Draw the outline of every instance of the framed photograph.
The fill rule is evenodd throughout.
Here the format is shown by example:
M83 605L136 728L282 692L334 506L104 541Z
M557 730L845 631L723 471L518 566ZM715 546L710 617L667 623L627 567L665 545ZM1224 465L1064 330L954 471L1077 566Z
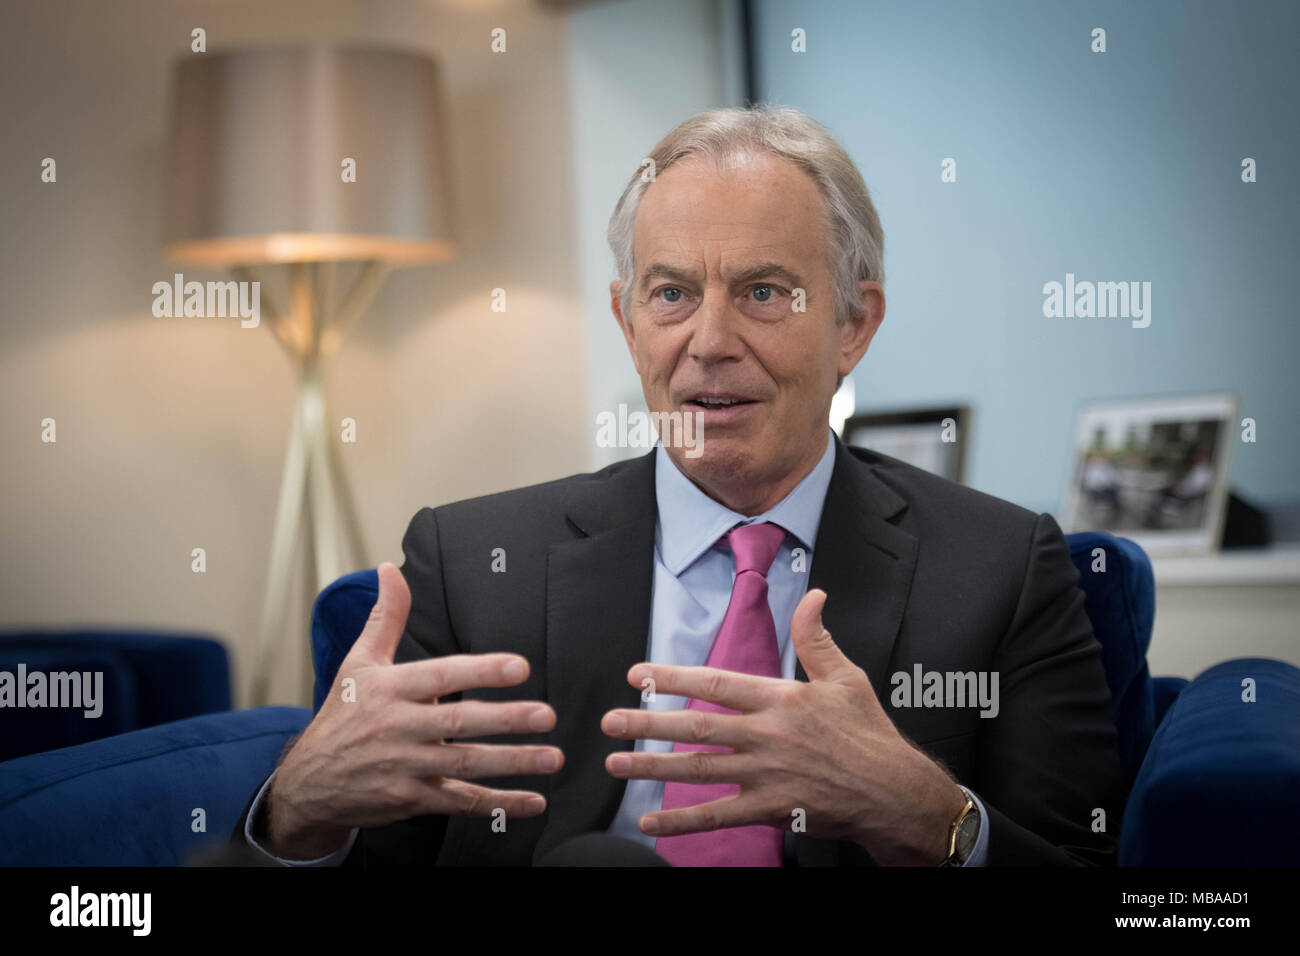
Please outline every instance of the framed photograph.
M1079 411L1062 514L1065 531L1103 530L1132 539L1152 554L1207 553L1219 548L1226 506L1229 457L1235 431L1237 402L1233 395L1209 395L1088 404Z
M966 430L970 419L968 406L910 409L855 415L844 421L843 440L848 444L880 452L954 481L961 482L964 477Z

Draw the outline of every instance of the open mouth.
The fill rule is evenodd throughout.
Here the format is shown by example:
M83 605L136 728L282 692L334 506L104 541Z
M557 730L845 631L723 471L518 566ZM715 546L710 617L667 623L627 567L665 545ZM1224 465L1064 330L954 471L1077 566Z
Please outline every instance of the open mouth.
M685 404L691 407L707 410L721 410L754 403L752 400L732 395L701 394L688 399Z

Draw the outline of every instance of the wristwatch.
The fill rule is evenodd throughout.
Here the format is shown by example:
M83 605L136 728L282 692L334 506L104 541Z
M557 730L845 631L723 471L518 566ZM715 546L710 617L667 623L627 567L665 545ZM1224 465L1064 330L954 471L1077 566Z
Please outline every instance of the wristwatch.
M974 850L981 827L981 816L978 808L969 791L958 785L966 797L966 803L951 824L949 839L949 854L938 866L963 866Z

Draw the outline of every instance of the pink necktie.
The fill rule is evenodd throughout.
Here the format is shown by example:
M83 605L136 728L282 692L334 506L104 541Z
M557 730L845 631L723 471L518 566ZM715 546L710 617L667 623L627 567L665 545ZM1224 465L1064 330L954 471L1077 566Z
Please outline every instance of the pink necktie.
M705 666L776 678L782 675L774 620L769 606L766 575L784 539L786 530L772 523L736 526L724 536L733 552L736 574L729 603ZM783 830L766 826L747 826L658 838L655 849L666 860L676 866L781 866ZM669 780L665 785L663 811L695 805L738 793L738 783L693 784ZM731 748L676 742L672 752L704 751L730 753ZM738 712L703 700L691 699L686 709L732 714Z

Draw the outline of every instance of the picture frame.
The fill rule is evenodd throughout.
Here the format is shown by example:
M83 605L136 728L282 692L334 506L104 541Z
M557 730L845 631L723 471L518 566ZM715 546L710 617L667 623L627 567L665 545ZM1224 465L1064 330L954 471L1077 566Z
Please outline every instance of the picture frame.
M1067 531L1100 530L1131 539L1151 554L1205 554L1217 551L1221 543L1228 493L1228 473L1239 402L1232 394L1197 395L1089 402L1077 414L1062 510L1062 527Z
M890 410L852 415L845 420L842 437L845 443L879 452L959 483L964 481L968 427L970 422L970 407L963 405Z

